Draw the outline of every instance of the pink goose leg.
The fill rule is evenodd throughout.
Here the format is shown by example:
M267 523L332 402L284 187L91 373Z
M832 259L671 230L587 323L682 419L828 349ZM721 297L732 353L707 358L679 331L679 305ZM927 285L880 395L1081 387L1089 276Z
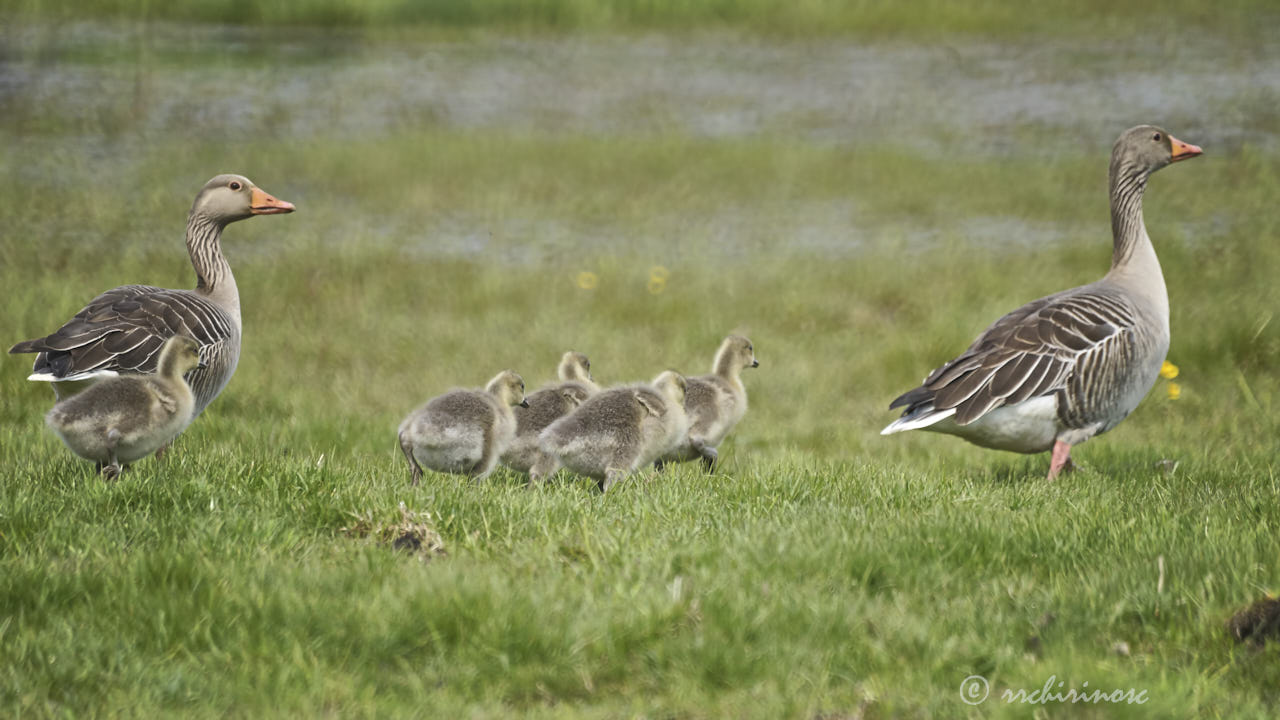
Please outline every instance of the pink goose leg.
M1052 481L1064 470L1068 471L1074 469L1069 454L1072 446L1060 440L1056 440L1053 447L1052 452L1051 465L1047 477L1047 481Z

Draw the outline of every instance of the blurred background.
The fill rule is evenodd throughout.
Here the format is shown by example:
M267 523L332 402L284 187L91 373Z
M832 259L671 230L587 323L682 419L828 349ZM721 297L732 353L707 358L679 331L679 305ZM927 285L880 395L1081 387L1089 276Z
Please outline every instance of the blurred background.
M521 371L531 388L550 378L564 349L586 351L602 383L649 378L666 368L705 373L720 338L735 331L753 338L763 367L746 375L753 411L721 457L745 459L797 451L843 460L980 457L960 442L876 435L893 417L886 404L961 349L998 314L1041 295L1099 278L1111 257L1105 174L1111 143L1128 126L1151 122L1206 150L1203 158L1159 173L1148 188L1147 224L1166 270L1173 308L1171 361L1181 367L1112 438L1193 461L1215 443L1243 459L1269 457L1276 423L1277 175L1280 87L1279 13L1272 3L946 2L692 2L569 0L410 3L396 0L8 2L0 3L0 327L6 345L52 331L99 291L130 282L189 288L195 282L181 239L192 196L213 174L237 171L298 208L297 214L235 223L222 238L241 290L246 339L237 377L184 441L234 448L256 437L308 450L367 453L393 461L392 428L414 405L454 385L477 386L505 366ZM54 453L62 451L38 424L52 394L24 380L31 358L5 355L0 376L0 418Z

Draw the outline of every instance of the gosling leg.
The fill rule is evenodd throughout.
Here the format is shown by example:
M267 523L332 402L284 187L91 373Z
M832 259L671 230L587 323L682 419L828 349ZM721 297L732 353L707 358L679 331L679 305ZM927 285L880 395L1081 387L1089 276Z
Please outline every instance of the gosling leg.
M713 472L718 459L718 451L713 447L708 446L702 440L690 438L690 443L691 447L700 457L703 467L708 474Z
M118 478L122 470L122 466L119 462L116 451L117 446L121 437L119 430L115 428L111 428L106 435L110 462L101 467L101 473L104 480L109 481L113 481Z
M403 453L406 458L411 470L411 486L419 486L423 473L422 469L414 457L412 447L402 433L399 437L399 443Z
M559 460L554 456L548 453L539 453L538 458L530 469L529 474L530 481L529 487L539 486L546 483L561 467Z
M609 489L625 478L628 474L626 470L622 470L613 468L606 469L606 476L604 480L600 485L602 493L607 493Z

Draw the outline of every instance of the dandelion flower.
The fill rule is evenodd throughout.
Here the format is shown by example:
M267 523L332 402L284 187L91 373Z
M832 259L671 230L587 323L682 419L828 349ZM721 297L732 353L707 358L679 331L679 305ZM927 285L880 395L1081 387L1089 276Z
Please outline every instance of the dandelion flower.
M1163 362L1160 372L1160 377L1171 380L1175 378L1179 375L1179 367L1167 360Z
M592 290L597 287L599 280L598 276L594 273L590 271L581 271L576 278L576 283L579 288L585 290Z
M1181 385L1175 382L1170 382L1167 386L1167 395L1169 400L1179 400L1181 393Z
M659 265L655 265L650 268L649 275L651 282L656 280L664 283L670 276L670 272L666 267Z
M650 293L656 295L664 291L666 283L665 279L655 276L650 278L647 284L647 288Z

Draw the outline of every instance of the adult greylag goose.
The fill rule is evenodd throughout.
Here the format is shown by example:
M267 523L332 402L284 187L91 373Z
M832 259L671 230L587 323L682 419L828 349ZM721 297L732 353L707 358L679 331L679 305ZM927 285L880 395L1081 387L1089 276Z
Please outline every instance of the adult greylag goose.
M195 400L192 391L183 379L184 373L200 367L197 341L185 336L172 336L162 344L155 373L136 375L127 374L105 379L57 403L46 415L46 422L73 452L86 459L97 462L105 478L113 479L121 472L122 466L149 455L172 441L192 420Z
M1165 282L1143 219L1142 200L1150 174L1171 163L1200 155L1201 148L1177 140L1158 127L1143 125L1124 131L1112 149L1109 174L1110 204L1114 245L1111 269L1101 280L1036 300L1002 317L984 331L963 354L933 371L920 386L894 399L889 409L906 406L901 417L882 430L882 436L916 428L956 435L982 447L1026 453L1052 452L1048 480L1070 466L1070 448L1114 427L1132 411L1155 383L1169 346L1169 308Z
M199 415L227 384L235 370L241 347L241 316L237 284L221 248L220 236L227 224L254 216L294 212L293 204L272 197L241 175L225 174L213 178L198 192L189 214L185 241L198 281L194 290L167 289L141 285L126 285L102 293L52 335L18 343L8 351L14 354L38 353L29 380L51 382L59 399L82 388L86 382L123 373L153 372L161 348L167 338L181 334L196 339L204 367L192 370L187 377L196 401L192 417Z

